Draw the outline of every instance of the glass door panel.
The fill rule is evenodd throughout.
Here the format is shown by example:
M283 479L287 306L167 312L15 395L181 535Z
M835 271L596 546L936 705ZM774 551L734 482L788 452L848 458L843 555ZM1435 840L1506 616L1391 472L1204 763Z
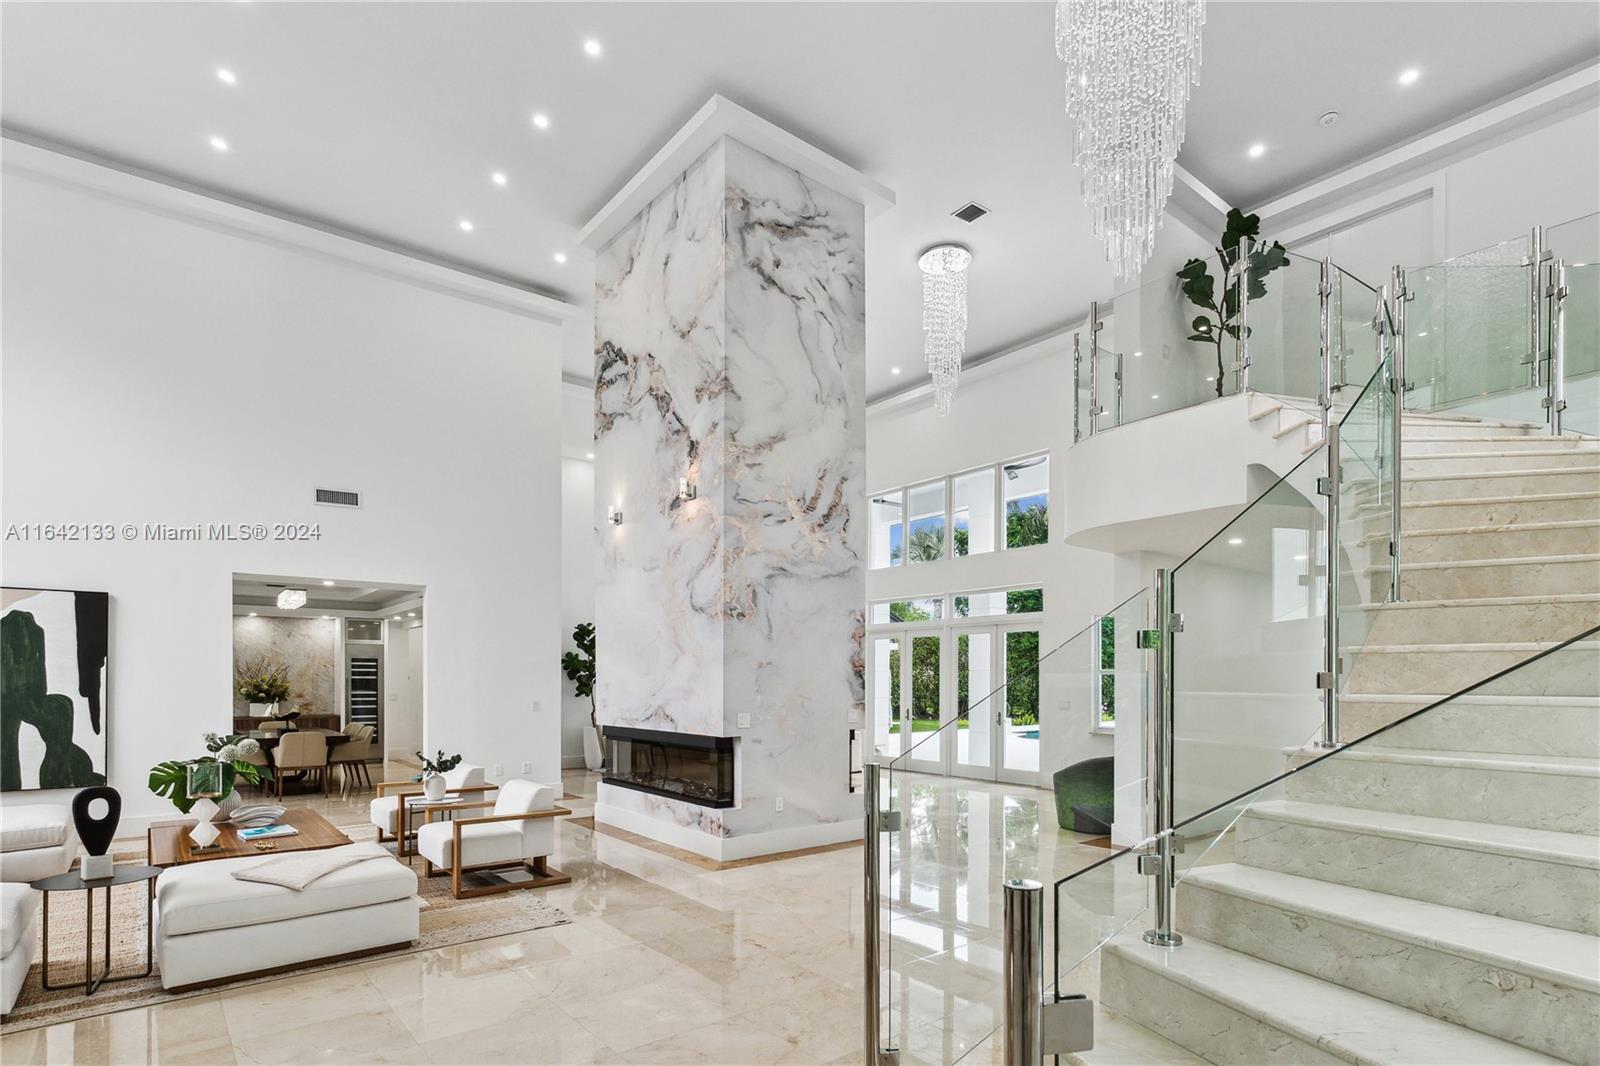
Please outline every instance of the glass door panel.
M1040 634L1036 628L1004 630L1003 635L1003 670L1005 690L1000 710L1000 731L1003 739L1001 769L1013 772L1023 780L1032 780L1040 766L1040 695L1039 676Z
M956 744L955 773L992 780L995 768L993 737L996 731L996 703L988 698L995 689L995 670L996 632L992 628L957 633L955 638L957 649L956 673L958 721L955 732Z
M870 660L872 731L874 749L885 762L900 755L907 743L902 727L901 697L901 638L897 636L880 636L872 639Z
M915 746L908 756L912 768L945 773L948 753L944 735L940 731L944 714L942 637L937 634L914 634L910 636L909 676L905 681L909 697L906 708L912 735L907 743Z

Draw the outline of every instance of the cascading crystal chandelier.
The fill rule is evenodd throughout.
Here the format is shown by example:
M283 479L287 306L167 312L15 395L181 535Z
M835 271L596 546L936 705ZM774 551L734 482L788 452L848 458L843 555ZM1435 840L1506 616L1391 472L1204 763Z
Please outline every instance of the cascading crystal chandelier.
M1056 51L1066 65L1066 111L1075 120L1074 163L1083 171L1082 194L1093 215L1093 232L1105 245L1107 258L1119 278L1131 278L1150 257L1165 205L1173 187L1175 159L1184 138L1186 105L1200 66L1204 0L1058 0L1056 7Z
M973 256L967 248L953 244L941 244L930 248L921 254L918 263L923 275L923 326L926 365L933 379L935 411L941 415L949 414L964 354L967 319L967 270Z

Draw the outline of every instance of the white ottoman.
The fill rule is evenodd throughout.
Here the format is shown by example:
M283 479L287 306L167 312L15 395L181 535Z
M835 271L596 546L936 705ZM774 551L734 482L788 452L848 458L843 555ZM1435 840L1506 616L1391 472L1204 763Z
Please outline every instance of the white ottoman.
M77 843L69 808L54 804L10 805L0 809L0 881L26 883L66 872L74 862Z
M35 929L40 893L19 882L0 883L0 1014L9 1013L21 989L31 961L35 942Z
M329 850L369 854L375 857L323 876L301 891L233 878L232 870L262 864L266 856L202 861L165 870L158 879L156 890L156 952L163 988L183 988L408 944L419 936L419 904L416 875L376 843L362 843Z

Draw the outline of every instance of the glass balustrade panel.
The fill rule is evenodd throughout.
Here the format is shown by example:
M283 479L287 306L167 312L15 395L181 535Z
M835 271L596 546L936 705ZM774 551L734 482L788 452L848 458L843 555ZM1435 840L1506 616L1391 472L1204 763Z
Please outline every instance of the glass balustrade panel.
M1250 388L1276 397L1307 412L1315 411L1320 390L1321 329L1321 261L1291 253L1280 259L1259 245L1251 254L1253 284L1246 311Z
M1566 405L1562 420L1563 432L1600 437L1600 214L1592 214L1546 230L1546 242L1553 256L1563 262L1566 295L1562 303L1562 326L1564 386Z

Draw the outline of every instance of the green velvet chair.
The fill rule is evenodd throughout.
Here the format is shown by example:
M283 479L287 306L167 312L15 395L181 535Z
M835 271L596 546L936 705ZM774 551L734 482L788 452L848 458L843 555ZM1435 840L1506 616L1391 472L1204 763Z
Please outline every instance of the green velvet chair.
M1108 834L1113 816L1114 762L1113 757L1101 757L1083 761L1056 771L1053 777L1058 827L1075 832L1102 835Z

